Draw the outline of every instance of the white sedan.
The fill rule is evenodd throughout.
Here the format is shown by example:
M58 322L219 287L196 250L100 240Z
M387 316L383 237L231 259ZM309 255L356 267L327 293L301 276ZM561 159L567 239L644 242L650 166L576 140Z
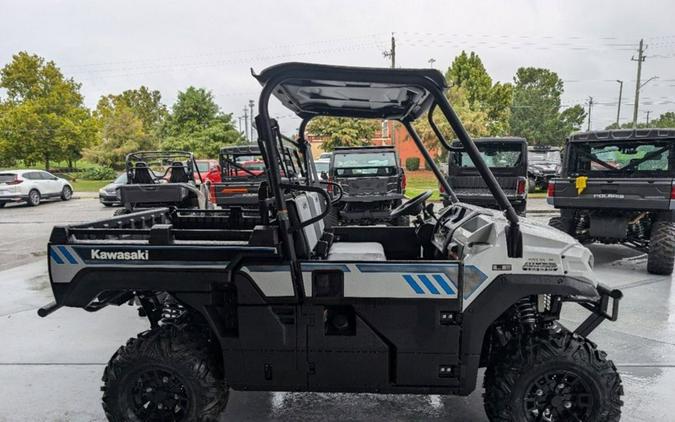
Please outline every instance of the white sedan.
M6 170L0 172L0 208L4 207L7 202L26 202L31 206L38 206L42 199L55 198L60 198L65 201L71 199L73 191L72 185L67 180L58 177L48 172L39 170Z

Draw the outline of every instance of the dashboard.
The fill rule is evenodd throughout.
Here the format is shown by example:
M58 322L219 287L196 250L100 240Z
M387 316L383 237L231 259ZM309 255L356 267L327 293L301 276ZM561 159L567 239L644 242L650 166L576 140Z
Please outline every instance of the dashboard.
M440 210L440 214L435 225L431 242L436 249L439 257L448 258L458 260L463 258L467 247L472 247L477 244L488 244L495 216L490 210L463 203L456 203Z

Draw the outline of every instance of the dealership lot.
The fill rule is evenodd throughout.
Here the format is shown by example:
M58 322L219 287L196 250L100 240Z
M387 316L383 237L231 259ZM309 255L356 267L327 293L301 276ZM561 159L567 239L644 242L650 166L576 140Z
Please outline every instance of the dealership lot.
M105 420L100 405L100 379L104 365L115 350L131 336L147 328L146 321L138 317L133 307L113 308L90 314L78 309L62 309L46 319L38 318L34 310L52 299L46 268L46 243L53 224L87 221L111 216L114 211L101 205L91 196L66 202L56 201L33 207L12 205L0 210L0 282L3 288L0 298L0 336L3 340L0 357L0 421L94 421ZM670 277L653 276L646 272L646 258L624 247L593 245L597 274L607 285L624 290L619 322L604 324L590 336L617 364L623 378L625 392L624 421L671 420L675 410L672 393L675 382L675 294ZM480 389L468 397L404 396L296 393L232 393L224 420L245 421L480 421L485 420ZM584 318L584 312L573 310L564 315L563 322L573 326ZM546 222L553 213L540 212L529 214L534 221ZM531 205L539 211L547 211L540 199Z

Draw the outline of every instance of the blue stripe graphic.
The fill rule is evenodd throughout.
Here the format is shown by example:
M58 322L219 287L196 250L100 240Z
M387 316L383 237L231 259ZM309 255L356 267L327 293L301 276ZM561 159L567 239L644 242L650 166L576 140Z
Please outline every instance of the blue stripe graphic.
M422 274L421 273L418 277L423 283L430 292L431 293L435 295L439 295L440 293L436 287L426 275Z
M53 248L50 248L49 250L49 254L52 259L58 264L62 264L64 263L60 256L59 256Z
M405 274L403 277L410 287L418 294L423 294L425 293L411 275Z
M446 294L451 295L455 295L455 291L452 287L448 285L444 278L439 274L433 274L432 276L434 279L440 286L445 292Z
M72 256L66 247L62 246L58 246L58 248L62 254L63 254L70 264L76 264L78 263L76 259Z

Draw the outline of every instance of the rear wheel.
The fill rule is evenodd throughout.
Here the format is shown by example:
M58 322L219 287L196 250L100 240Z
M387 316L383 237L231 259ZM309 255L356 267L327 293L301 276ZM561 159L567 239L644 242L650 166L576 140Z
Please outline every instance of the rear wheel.
M27 202L29 206L36 206L40 204L41 196L39 192L35 189L34 189L29 192Z
M559 230L565 233L570 234L571 230L571 222L568 220L561 217L552 217L549 221L548 225Z
M484 383L484 404L489 420L493 422L522 421L566 421L611 422L620 421L623 389L620 377L612 361L607 360L604 352L598 350L595 344L584 338L566 332L562 333L546 333L515 347L487 368Z
M104 371L102 404L109 421L216 421L225 408L228 397L228 388L223 378L221 368L218 362L218 355L203 334L189 331L180 326L168 325L141 334L136 338L131 339L114 354Z
M114 211L113 216L117 216L129 214L131 212L125 208L121 208Z
M0 202L0 208L2 208L7 204L5 202Z
M668 275L672 274L675 260L675 224L668 221L656 221L653 225L651 231L647 267L649 274Z
M62 190L61 194L61 198L63 201L67 201L71 199L72 197L72 188L70 187L71 186L65 185Z

